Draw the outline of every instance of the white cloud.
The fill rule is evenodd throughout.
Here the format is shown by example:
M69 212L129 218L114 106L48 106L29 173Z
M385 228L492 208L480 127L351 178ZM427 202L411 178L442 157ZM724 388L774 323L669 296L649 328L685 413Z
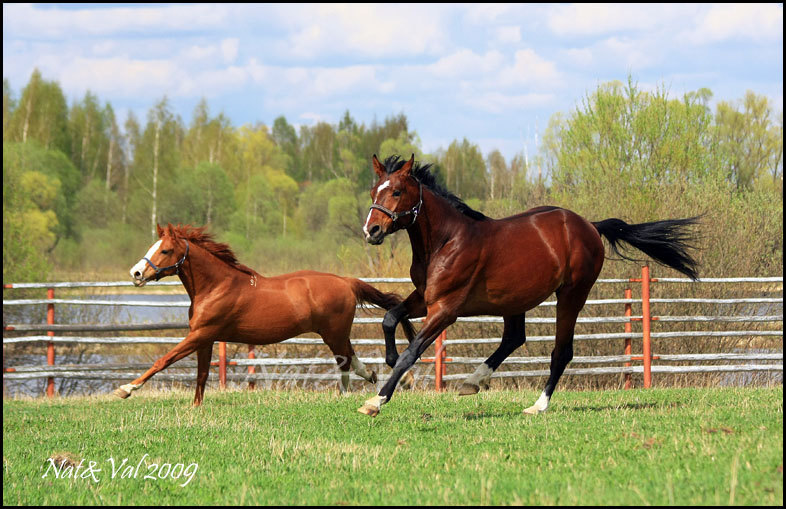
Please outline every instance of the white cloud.
M651 47L648 41L623 37L611 37L606 39L596 46L596 52L602 54L602 61L613 64L617 69L632 70L638 70L650 67L659 62L661 53L657 47Z
M433 54L445 48L447 39L443 20L439 13L446 9L438 5L409 5L404 8L399 5L375 4L319 4L305 9L300 5L283 7L279 15L291 14L288 23L292 25L293 33L287 36L287 41L282 50L302 58L313 58L327 54L347 54L379 57Z
M770 41L783 40L783 5L769 4L721 4L711 6L706 14L698 22L692 34L692 40L697 43L710 43L735 38L742 38L757 41Z
M469 22L479 24L487 24L495 22L509 14L517 7L513 4L483 2L485 3L467 5L466 10L465 17Z
M183 59L198 61L203 60L208 60L214 58L217 52L216 46L212 45L204 46L196 45L192 45L180 51Z
M478 109L489 113L500 114L517 110L522 110L540 108L553 104L555 98L554 94L544 93L510 94L504 94L500 92L491 91L478 94L472 94L465 97L464 99L466 103Z
M223 58L225 63L230 63L234 62L237 57L238 53L239 45L239 38L229 38L221 41L220 47Z
M222 26L227 20L228 6L219 4L205 4L128 7L64 9L56 7L42 7L29 4L7 4L3 3L3 26L4 38L7 32L15 37L34 38L53 38L131 33L144 33L182 31L192 31Z
M247 65L243 66L244 72L252 79L254 84L264 89L268 95L272 93L283 95L294 101L324 99L354 93L376 93L385 94L392 90L395 84L378 79L376 66L361 65L338 67L293 67L271 66L265 65L252 58Z
M495 33L495 37L497 41L503 44L508 44L517 43L521 41L521 28L518 26L505 26L496 28Z
M634 5L618 4L571 4L553 6L547 17L547 24L554 33L561 36L575 36L598 35L621 31L625 32L660 29L688 16L691 11L695 11L696 7L680 5L647 5L638 4Z
M104 96L109 95L113 96L132 97L139 95L146 96L159 96L174 90L185 82L185 73L172 62L165 60L132 60L124 58L85 58L81 57L59 67L56 78L66 90L79 95L89 90Z
M507 85L534 85L544 87L548 87L557 86L559 82L562 78L554 63L541 57L533 49L523 49L515 52L513 65L509 68L504 70L499 78L501 83Z
M589 68L594 65L593 52L590 48L571 48L570 49L566 49L561 52L565 59L573 65L582 68Z
M497 72L502 66L504 62L504 57L499 51L489 51L482 55L477 54L473 51L468 49L462 49L439 59L435 63L425 66L424 70L438 78L451 78L464 77L470 79L481 74L486 74Z

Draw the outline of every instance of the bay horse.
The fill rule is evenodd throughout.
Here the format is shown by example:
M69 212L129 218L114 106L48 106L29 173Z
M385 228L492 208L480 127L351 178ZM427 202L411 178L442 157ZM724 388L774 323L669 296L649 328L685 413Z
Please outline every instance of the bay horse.
M354 353L349 336L358 303L370 303L389 310L403 301L397 294L382 292L358 279L311 271L301 271L273 277L264 277L252 269L239 263L228 245L216 242L204 228L168 224L165 230L157 225L159 240L152 245L143 258L129 270L135 287L143 287L148 281L178 274L190 298L188 335L137 379L116 389L114 394L126 399L155 374L192 353L197 352L197 373L194 406L201 405L209 370L213 346L216 340L259 345L276 343L306 332L314 332L320 335L333 354L341 372L339 389L342 393L349 388L349 368L372 385L377 382L376 372L367 369ZM414 328L407 322L403 326L410 340L414 335Z
M607 239L613 251L622 258L633 260L619 251L621 241L644 252L657 262L673 268L693 279L697 279L697 262L688 254L691 238L688 228L698 222L698 217L631 224L615 218L593 223L568 210L552 206L540 206L507 218L492 219L473 209L437 183L429 165L415 164L414 153L408 162L392 155L382 163L373 155L372 165L378 179L371 191L372 204L363 229L367 243L378 245L388 235L400 229L407 230L412 247L411 280L416 288L404 301L387 312L383 321L386 345L386 363L393 368L392 374L377 395L367 401L358 411L373 417L379 413L381 405L389 402L399 380L441 332L460 316L494 315L503 317L504 325L501 343L494 353L469 376L460 389L460 395L476 394L505 359L525 341L525 313L542 302L553 293L557 295L555 345L551 355L550 376L538 400L525 413L536 414L546 410L561 375L573 356L573 339L576 320L603 266L605 251L601 236ZM399 320L426 316L423 326L400 357L396 351L394 332Z

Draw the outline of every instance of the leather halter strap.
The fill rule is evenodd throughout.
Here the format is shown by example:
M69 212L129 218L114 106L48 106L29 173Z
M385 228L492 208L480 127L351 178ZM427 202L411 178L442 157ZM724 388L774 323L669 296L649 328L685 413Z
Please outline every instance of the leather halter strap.
M423 192L422 194L423 185L419 181L419 201L415 206L408 210L401 212L395 212L381 205L374 203L371 205L369 210L377 209L389 216L394 223L400 218L409 215L413 215L413 221L406 227L412 226L416 220L423 202Z
M180 260L174 264L166 267L160 268L155 265L155 264L146 257L141 258L146 261L149 266L153 268L155 271L154 277L157 282L161 277L161 273L165 271L170 269L175 268L176 270L175 274L178 274L180 268L186 259L189 251L189 245L188 241L184 239L186 246L184 254Z

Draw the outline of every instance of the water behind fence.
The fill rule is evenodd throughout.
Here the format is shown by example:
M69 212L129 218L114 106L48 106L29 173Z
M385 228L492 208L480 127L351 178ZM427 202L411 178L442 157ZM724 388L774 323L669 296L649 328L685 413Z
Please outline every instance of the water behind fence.
M612 377L623 387L652 386L654 374L662 379L677 374L725 373L722 384L745 384L757 378L782 383L783 361L783 278L710 278L694 282L681 278L651 278L645 265L639 278L600 280L578 320L576 354L565 375ZM3 284L7 292L46 290L47 298L4 299L4 394L102 393L114 389L120 381L130 381L150 367L163 346L170 347L185 337L189 302L186 293L147 294L133 293L85 295L75 293L133 286L130 282L64 282L50 283ZM219 343L210 383L225 386L244 384L259 387L299 386L317 390L336 387L339 370L320 337L296 337L277 345L252 348L242 345ZM461 382L499 345L502 317L465 317L449 328L413 369L420 387L442 390L447 383ZM555 300L543 303L527 315L527 356L510 356L494 377L504 381L547 376L553 338ZM356 315L352 341L362 361L378 371L383 382L389 369L384 365L384 342L381 329L382 311L378 309ZM181 382L194 386L196 362L186 358L154 377L151 382L171 384ZM363 280L373 284L397 285L402 296L412 289L408 278L369 278ZM179 282L150 283L148 291L170 287L183 287ZM673 340L698 346L711 348L672 350ZM156 356L151 355L137 345L159 345ZM717 291L692 291L704 285L717 285ZM651 288L656 285L666 298L653 297ZM355 389L364 382L352 374ZM398 338L399 350L408 342ZM674 308L682 314L665 314ZM695 293L712 296L690 297Z

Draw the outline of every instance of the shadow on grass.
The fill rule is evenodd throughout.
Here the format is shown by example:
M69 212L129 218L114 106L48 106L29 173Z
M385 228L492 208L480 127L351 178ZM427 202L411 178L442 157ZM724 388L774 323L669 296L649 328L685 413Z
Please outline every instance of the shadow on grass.
M591 411L595 412L613 410L637 410L661 408L678 408L686 406L682 403L671 402L666 404L660 403L628 403L616 405L612 404L608 405L592 405L578 406L570 408L570 411L576 412L579 411L584 412Z

